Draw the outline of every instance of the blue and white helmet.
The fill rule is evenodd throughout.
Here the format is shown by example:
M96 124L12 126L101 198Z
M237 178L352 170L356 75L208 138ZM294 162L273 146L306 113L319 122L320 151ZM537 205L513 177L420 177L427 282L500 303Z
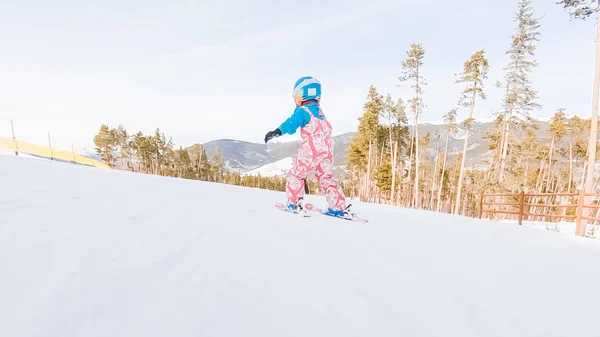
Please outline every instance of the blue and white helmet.
M315 100L320 101L321 97L321 84L318 79L310 76L306 76L301 78L295 83L293 91L293 96L295 100L301 102L309 100Z

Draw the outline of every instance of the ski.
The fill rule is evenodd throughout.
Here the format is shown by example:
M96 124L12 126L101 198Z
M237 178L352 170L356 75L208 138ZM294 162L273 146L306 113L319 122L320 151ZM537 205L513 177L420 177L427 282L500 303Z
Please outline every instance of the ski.
M312 211L317 212L323 215L344 220L355 222L364 223L366 223L370 220L356 216L352 217L354 218L349 218L337 216L329 214L324 210L310 203L304 204L304 208L308 211Z
M294 214L302 214L303 217L310 217L310 213L309 215L308 212L305 211L301 212L302 211L288 209L283 203L277 203L276 202L275 207L285 212L291 213Z

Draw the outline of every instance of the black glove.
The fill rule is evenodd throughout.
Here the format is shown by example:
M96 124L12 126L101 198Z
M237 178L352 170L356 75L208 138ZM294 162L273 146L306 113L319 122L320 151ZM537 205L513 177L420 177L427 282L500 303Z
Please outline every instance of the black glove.
M276 129L268 132L265 137L265 143L266 143L271 139L282 135L282 133L280 129L278 128Z

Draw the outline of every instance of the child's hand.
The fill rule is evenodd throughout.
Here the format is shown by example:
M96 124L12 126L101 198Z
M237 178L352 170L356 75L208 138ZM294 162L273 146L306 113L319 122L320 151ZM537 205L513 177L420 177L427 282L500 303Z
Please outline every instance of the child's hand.
M266 134L265 139L265 143L266 143L271 139L276 137L281 136L282 133L280 129L278 128L273 131L270 131Z

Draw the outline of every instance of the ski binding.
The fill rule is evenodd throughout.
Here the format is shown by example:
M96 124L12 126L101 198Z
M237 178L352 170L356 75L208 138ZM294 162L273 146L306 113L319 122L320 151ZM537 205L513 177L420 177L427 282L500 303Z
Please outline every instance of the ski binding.
M308 211L312 211L320 213L326 216L354 222L365 223L366 223L370 220L363 218L359 217L355 215L352 217L345 217L333 215L327 213L327 210L324 210L310 203L305 203L304 208Z
M299 209L293 210L288 208L282 203L277 203L276 202L275 207L283 211L295 214L302 214L303 217L310 217L310 214L305 210L307 209L301 210L297 210Z

